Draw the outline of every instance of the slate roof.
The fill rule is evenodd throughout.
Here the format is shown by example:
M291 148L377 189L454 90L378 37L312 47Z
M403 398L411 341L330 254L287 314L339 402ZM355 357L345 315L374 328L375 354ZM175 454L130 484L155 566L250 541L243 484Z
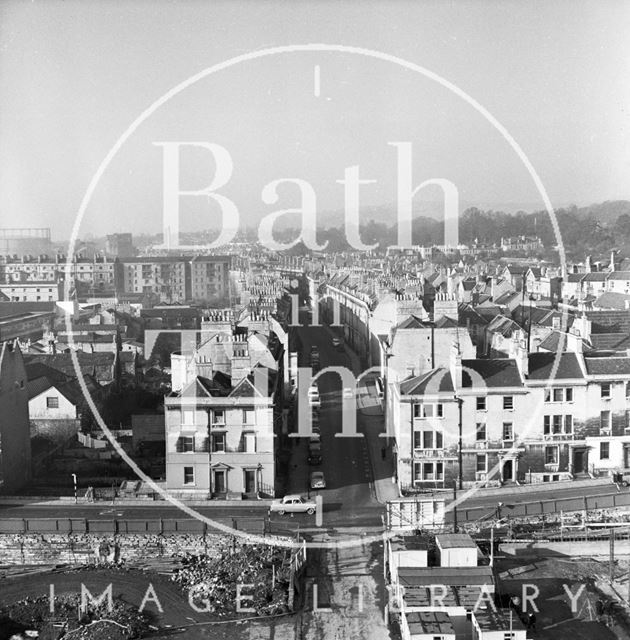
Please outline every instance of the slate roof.
M520 326L511 319L505 316L496 316L489 324L487 328L489 332L498 333L505 337L510 337L515 332L520 330Z
M396 327L396 329L412 329L425 328L430 327L430 324L424 323L421 319L414 315L410 315L399 323Z
M592 333L630 333L630 310L602 310L596 311L585 311L586 318L591 321L591 329Z
M504 270L503 273L508 270L510 274L515 275L524 275L530 268L526 266L516 265L507 265Z
M457 328L461 324L456 320L447 316L441 316L435 323L435 327L440 329L445 328Z
M78 351L76 353L80 369L83 375L92 375L100 382L106 383L113 381L113 367L115 354L111 352L99 352L89 353ZM74 366L70 353L56 354L24 354L24 360L26 364L39 363L44 364L65 374L71 378L77 377Z
M630 375L630 357L586 357L584 358L588 375Z
M489 322L494 318L502 315L502 309L491 302L487 301L483 303L476 306L475 309L479 314Z
M56 302L33 302L17 301L10 302L0 301L0 318L27 313L48 313L55 312L56 308Z
M27 377L27 380L34 380L38 378L45 377L53 381L60 383L64 383L73 377L69 376L62 372L47 365L42 362L31 362L29 363L25 363L25 369Z
M589 282L587 281L596 282L604 282L607 278L609 274L605 272L592 272L584 274L583 280Z
M445 592L443 600L444 606L463 607L467 609L473 609L479 598L481 585L473 586L449 586L444 589ZM403 598L407 606L412 607L423 607L428 608L434 606L435 598L435 594L429 586L406 586Z
M529 354L529 372L528 379L535 380L550 380L557 355L553 353L538 352ZM557 370L553 379L582 379L583 375L576 354L571 352L565 352L560 355Z
M436 542L440 548L444 549L453 548L470 548L477 549L476 543L469 534L461 533L454 533L450 534L440 534L436 536Z
M593 306L598 307L602 310L626 310L626 302L630 302L630 295L616 292L606 292L601 295L593 302Z
M502 294L493 301L499 305L505 305L507 304L516 298L521 296L521 292L509 291Z
M564 335L559 331L553 331L548 335L546 336L544 340L540 343L539 348L548 351L556 352L559 349L561 336ZM583 352L591 351L592 349L591 345L583 339L582 340ZM563 346L563 350L567 350L568 339L565 337Z
M453 393L454 390L450 373L448 369L441 367L406 380L400 384L401 395L422 395L426 393Z
M593 333L591 337L590 341L594 349L599 350L606 350L618 348L623 348L619 346L626 342L629 337L629 334L614 333Z
M458 317L460 326L466 326L469 318L471 324L487 324L488 320L469 304L465 303L460 303L458 306Z
M55 385L46 377L40 377L33 380L28 380L26 386L28 398L30 400Z
M540 326L553 326L553 319L557 317L562 324L562 312L553 309L541 307L531 307L528 305L519 305L513 312L513 316L516 321L520 323L529 323ZM574 315L567 314L566 320L568 329L572 326L574 319Z
M447 634L454 635L455 631L449 615L441 611L428 611L424 612L409 612L405 614L409 630L411 636L424 634L425 635L436 635L441 636Z
M477 382L472 380L467 368L478 373L484 381L484 385L489 388L498 387L521 387L522 383L519 371L515 361L512 359L477 359L463 360L462 363L464 368L463 375L463 387L468 388L473 388L478 386Z
M479 566L475 567L415 567L411 568L401 567L398 568L398 573L400 584L404 586L440 584L447 586L490 585L494 583L492 568L488 566Z
M69 380L63 383L55 382L51 381L48 377L39 377L28 381L26 387L29 401L49 389L54 388L73 404L77 407L83 399L83 392L77 379ZM84 378L89 391L95 391L99 386L90 376Z
M630 271L614 271L609 273L609 276L608 276L610 280L615 280L630 281Z
M229 392L229 383L227 388L215 379L216 375L211 379L202 376L198 376L179 392L172 392L170 397L180 397L184 398L199 397L203 398L210 397L226 397Z
M524 630L525 628L519 616L507 609L501 609L495 610L490 607L486 609L477 608L474 612L475 619L483 631L500 631L505 632L507 631Z

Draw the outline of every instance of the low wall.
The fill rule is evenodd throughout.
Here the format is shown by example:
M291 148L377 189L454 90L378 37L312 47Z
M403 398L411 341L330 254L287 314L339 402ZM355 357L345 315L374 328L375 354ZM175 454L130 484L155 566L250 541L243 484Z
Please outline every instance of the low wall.
M167 558L184 552L213 554L227 537L216 535L139 535L75 534L1 534L0 539L0 565L77 564L95 564L101 562L127 562L150 561L159 558Z
M515 543L504 543L499 546L500 552L506 555L518 557L536 556L541 557L548 556L608 556L610 552L610 543L608 539L602 540L553 542ZM614 547L615 556L630 555L630 540L615 540Z

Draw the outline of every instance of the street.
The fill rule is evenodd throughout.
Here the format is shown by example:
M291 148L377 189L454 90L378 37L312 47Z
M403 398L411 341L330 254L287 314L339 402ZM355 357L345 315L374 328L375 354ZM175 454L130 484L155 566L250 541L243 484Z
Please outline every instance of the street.
M318 380L321 402L320 419L322 450L322 465L309 466L307 462L307 438L296 438L292 448L290 465L289 492L302 494L311 498L321 494L323 504L321 530L332 530L347 527L381 527L385 506L376 500L374 467L389 481L381 460L376 464L374 451L380 452L382 445L377 435L383 431L382 415L368 415L364 408L365 388L360 388L362 409L357 411L357 431L365 437L335 437L342 432L342 385L337 373L322 373ZM534 515L551 512L549 500L565 500L561 508L568 510L583 509L585 496L589 499L589 508L609 507L613 498L618 502L630 501L630 494L626 488L619 493L614 485L607 483L586 487L563 484L550 491L548 487L531 487L527 491L506 489L504 493L478 491L457 507L459 522L474 521L496 514L497 503L502 502L502 516ZM35 518L108 520L188 520L188 516L175 507L162 501L130 505L121 500L117 503L22 503L12 500L0 505L0 518ZM269 516L267 505L254 502L233 507L216 502L196 508L199 513L224 525L234 525L243 530L260 531L264 520L268 518L266 528L269 533L313 529L316 525L314 516L303 514ZM302 325L296 329L301 346L300 366L309 366L311 345L319 349L321 370L329 366L342 366L352 370L350 359L344 350L333 347L330 328L309 325L308 314L300 312ZM310 473L315 470L323 471L327 488L310 491ZM452 492L437 492L450 503ZM446 517L447 522L453 522L453 511L449 510Z
M312 470L322 470L326 481L326 488L319 491L323 499L324 513L352 517L351 514L360 512L364 507L381 508L375 500L370 490L371 471L365 439L361 437L336 437L342 430L342 384L336 373L324 373L317 379L321 400L320 420L323 464L308 468L306 460L307 441L299 442L294 449L295 460L291 469L296 471L295 483L291 488L297 492L308 493L308 479ZM344 352L333 347L329 331L323 327L301 326L297 330L302 346L302 359L301 366L307 366L311 346L317 346L320 354L321 369L330 366L343 366L351 370L347 357Z

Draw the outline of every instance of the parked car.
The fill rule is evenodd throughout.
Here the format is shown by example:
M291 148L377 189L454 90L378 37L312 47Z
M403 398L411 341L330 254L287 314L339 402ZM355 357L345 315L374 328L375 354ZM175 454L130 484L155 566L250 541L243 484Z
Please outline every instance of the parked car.
M323 472L319 471L315 471L310 473L310 483L311 489L324 489L326 486L326 484Z
M336 336L332 338L332 343L333 347L337 348L341 347L342 343L342 339Z
M318 465L322 463L321 446L321 442L309 442L308 449L308 456L307 460L309 465Z
M307 458L307 461L309 465L321 465L322 463L322 458L321 453L310 453L309 451L309 454Z
M613 472L612 477L613 483L618 484L624 487L628 487L630 484L630 472Z
M308 448L309 450L309 454L317 454L321 455L321 442L309 442Z
M314 501L310 501L298 494L285 495L282 499L272 501L268 511L277 513L280 515L287 513L302 513L313 514L316 510L316 504Z

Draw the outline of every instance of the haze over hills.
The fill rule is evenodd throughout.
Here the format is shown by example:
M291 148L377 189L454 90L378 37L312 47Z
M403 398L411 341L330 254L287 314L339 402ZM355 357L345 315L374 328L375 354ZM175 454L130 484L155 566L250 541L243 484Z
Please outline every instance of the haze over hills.
M624 253L630 254L630 200L616 200L579 207L572 205L555 208L563 242L568 253L590 252L606 254L611 246L618 248ZM541 207L526 208L526 204L516 203L504 207L462 204L459 231L460 242L469 243L477 240L483 243L498 242L502 236L527 235L539 235L548 249L558 244L548 213ZM361 236L366 243L396 244L396 209L394 204L362 207L360 217ZM414 209L413 242L442 245L444 228L442 207L437 203L422 202ZM340 244L344 221L343 210L322 212L317 218L318 238L324 230L334 231L333 235L320 236L329 240L329 250L344 249L344 244ZM296 214L281 218L274 226L279 241L288 242L298 234L301 221ZM208 243L216 237L217 229L206 228L193 232L182 232L180 240L182 244ZM144 246L161 243L161 233L135 235L136 246ZM259 221L243 222L242 229L248 238L253 240L257 235Z
M618 216L626 213L630 214L630 201L624 200L616 200L582 206L578 206L573 203L552 203L555 210L570 210L581 216L587 216L591 213L597 219L605 223L614 222ZM541 202L476 202L460 201L459 206L460 215L472 208L487 212L498 212L513 215L520 213L533 213L546 210ZM397 205L392 203L379 205L366 205L360 207L360 220L362 225L370 221L377 223L390 225L395 223L397 218ZM444 220L444 204L438 201L419 200L414 202L413 219L428 218L440 221ZM339 227L344 222L344 209L318 211L316 220L317 228ZM287 229L296 227L297 216L288 215L279 219L273 227L277 229ZM263 216L258 217L252 215L243 217L243 222L245 226L257 227Z

